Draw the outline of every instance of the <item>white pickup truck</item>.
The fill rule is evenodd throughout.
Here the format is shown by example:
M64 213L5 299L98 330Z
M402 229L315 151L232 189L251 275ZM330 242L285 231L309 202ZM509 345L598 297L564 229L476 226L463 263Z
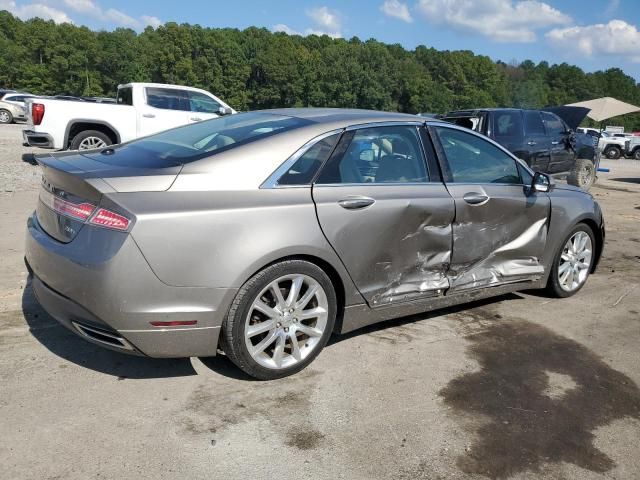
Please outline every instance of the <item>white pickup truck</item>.
M24 143L29 146L62 150L76 150L100 148L113 144L120 143L175 127L237 112L209 92L195 88L175 85L146 83L129 83L118 87L117 100L116 104L81 102L40 98L27 101L27 127L23 132Z

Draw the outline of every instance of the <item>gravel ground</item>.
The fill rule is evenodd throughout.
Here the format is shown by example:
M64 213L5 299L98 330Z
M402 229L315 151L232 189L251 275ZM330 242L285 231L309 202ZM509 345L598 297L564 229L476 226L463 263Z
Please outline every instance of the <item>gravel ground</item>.
M22 258L25 221L37 201L39 169L22 161L20 126L0 126L0 259L0 477L10 479L169 478L199 478L420 479L469 478L640 479L640 312L640 164L631 161L603 162L612 172L602 175L593 192L605 211L608 238L601 267L577 296L564 300L551 300L534 292L515 294L458 308L396 320L333 340L311 367L292 378L271 382L254 382L242 376L225 358L158 360L131 357L97 348L66 331L38 307L29 288Z

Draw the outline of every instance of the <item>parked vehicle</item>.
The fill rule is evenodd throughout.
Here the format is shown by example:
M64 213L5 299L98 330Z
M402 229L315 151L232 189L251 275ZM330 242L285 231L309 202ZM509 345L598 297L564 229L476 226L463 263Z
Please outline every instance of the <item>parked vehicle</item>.
M4 96L5 95L9 93L14 93L17 91L10 89L0 89L0 101Z
M479 132L496 141L527 163L533 170L557 176L567 176L568 183L588 190L596 179L595 164L597 156L593 137L574 131L590 110L580 107L559 107L543 111L515 109L484 109L455 111L442 115L442 119Z
M154 357L212 356L220 347L239 368L261 380L283 377L301 370L319 354L332 332L345 333L379 321L524 289L545 288L554 296L568 297L579 291L599 263L605 232L601 210L591 195L576 187L554 184L549 176L534 172L503 147L487 137L452 124L409 115L356 110L322 109L284 109L239 114L186 126L102 150L39 156L44 178L36 211L28 221L26 257L37 299L50 314L84 339L116 350Z
M77 150L98 148L127 141L178 126L236 112L211 93L195 88L173 85L142 83L131 83L118 87L117 104L49 99L40 99L31 103L28 112L28 127L22 133L26 145L44 148Z
M634 136L627 140L625 146L625 155L632 158L636 160L640 160L640 136Z
M0 102L0 124L8 124L12 123L16 120L22 121L26 120L26 112L25 99L35 97L30 94L11 92L6 92Z

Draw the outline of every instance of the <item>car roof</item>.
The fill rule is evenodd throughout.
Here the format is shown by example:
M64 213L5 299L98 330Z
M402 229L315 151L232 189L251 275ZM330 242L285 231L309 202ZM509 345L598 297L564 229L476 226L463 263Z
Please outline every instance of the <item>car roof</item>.
M261 110L262 112L299 118L308 120L318 124L328 124L343 123L344 125L402 121L424 122L426 118L410 114L359 109L321 108L284 108L280 109Z

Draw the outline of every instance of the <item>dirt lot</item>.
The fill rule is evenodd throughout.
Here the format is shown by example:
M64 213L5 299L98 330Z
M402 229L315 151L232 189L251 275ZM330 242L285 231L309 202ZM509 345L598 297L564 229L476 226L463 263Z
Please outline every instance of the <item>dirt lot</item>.
M450 479L463 478L640 479L640 164L632 161L608 162L611 174L603 174L593 192L605 211L608 239L600 270L577 296L566 300L551 300L535 293L514 294L460 308L401 319L334 340L310 368L292 378L267 383L248 381L223 357L208 359L153 360L126 356L93 346L67 332L39 308L31 293L22 261L25 220L36 203L39 169L21 161L20 126L0 126L0 259L0 477L9 479L168 478Z

